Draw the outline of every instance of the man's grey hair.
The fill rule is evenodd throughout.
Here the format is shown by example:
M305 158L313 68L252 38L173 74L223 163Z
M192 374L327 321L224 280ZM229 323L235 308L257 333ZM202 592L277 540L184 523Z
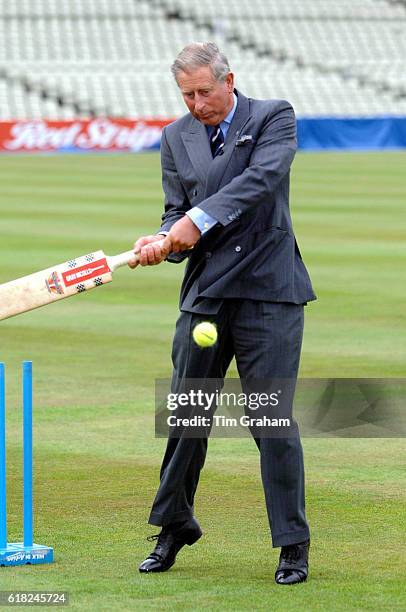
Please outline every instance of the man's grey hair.
M212 42L196 42L190 44L183 48L171 66L171 71L176 81L178 72L191 73L200 68L205 66L209 66L215 80L220 82L225 80L227 75L230 71L229 62L225 55L221 53L217 45Z

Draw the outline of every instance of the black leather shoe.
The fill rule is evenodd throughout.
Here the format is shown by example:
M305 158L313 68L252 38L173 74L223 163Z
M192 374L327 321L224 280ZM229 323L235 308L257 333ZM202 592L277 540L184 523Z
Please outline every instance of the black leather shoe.
M202 531L197 521L192 518L179 526L171 525L163 528L159 534L146 538L150 541L157 540L157 543L153 552L143 561L139 567L140 573L159 572L167 571L175 563L177 552L186 544L190 546L196 542L202 535Z
M275 580L277 584L283 584L290 585L306 581L308 574L308 557L310 544L310 540L307 541L282 547L279 560L279 564L275 574Z

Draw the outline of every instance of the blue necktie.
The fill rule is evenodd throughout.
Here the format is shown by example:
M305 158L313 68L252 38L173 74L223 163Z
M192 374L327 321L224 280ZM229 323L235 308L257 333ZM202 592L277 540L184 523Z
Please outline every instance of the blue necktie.
M210 146L213 158L220 154L224 146L224 137L220 125L216 125L210 138Z

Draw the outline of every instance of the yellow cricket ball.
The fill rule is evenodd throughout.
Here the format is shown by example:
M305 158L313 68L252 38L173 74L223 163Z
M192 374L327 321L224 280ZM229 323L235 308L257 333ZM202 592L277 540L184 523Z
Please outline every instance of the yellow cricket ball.
M213 323L207 322L200 322L193 330L193 338L197 345L203 348L206 348L212 346L216 343L218 336L216 327Z

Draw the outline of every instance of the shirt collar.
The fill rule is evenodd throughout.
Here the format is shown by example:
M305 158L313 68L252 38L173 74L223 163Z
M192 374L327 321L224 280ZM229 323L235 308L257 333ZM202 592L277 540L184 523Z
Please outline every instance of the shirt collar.
M236 95L233 91L233 96L234 102L233 106L231 110L224 120L220 123L227 123L228 125L231 124L233 118L236 110L238 100Z

